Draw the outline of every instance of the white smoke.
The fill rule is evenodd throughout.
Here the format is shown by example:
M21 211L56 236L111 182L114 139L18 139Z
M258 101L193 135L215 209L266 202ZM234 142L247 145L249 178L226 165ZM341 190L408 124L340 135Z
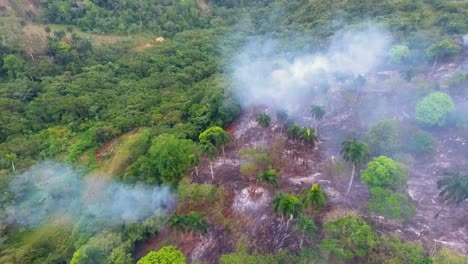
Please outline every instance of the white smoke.
M173 196L168 187L146 186L135 186L127 185L113 181L104 176L100 180L98 176L92 176L98 180L84 177L84 172L72 166L50 162L44 162L32 167L27 171L15 177L10 184L10 190L15 196L15 206L8 208L10 220L19 225L37 226L56 221L61 221L73 224L86 217L105 222L109 225L140 221L152 216L160 214L173 202Z
M390 35L384 31L374 27L369 27L363 30L350 30L338 33L332 38L330 47L327 51L317 54L304 54L291 58L286 54L280 54L275 40L267 39L260 39L250 42L234 60L233 69L233 76L235 88L244 105L256 105L260 104L283 108L293 111L297 109L298 105L302 105L304 98L309 98L315 94L321 84L327 83L333 73L343 73L355 75L364 75L377 67L385 59L391 40Z

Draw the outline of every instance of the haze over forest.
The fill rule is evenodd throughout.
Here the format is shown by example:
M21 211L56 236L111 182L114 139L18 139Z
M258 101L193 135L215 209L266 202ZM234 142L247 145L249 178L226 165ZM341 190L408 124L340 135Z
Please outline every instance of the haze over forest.
M0 0L0 263L142 264L157 263L307 263L468 264L468 1L450 0L312 0L178 0L142 1L121 0Z

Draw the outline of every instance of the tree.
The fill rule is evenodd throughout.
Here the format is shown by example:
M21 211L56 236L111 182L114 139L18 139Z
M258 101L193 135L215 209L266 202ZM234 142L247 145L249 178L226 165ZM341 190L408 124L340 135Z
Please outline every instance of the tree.
M401 221L404 220L410 220L414 216L415 210L414 206L412 205L407 196L399 193L394 193L393 191L384 189L380 187L372 187L369 189L370 197L368 205L368 210L375 212L383 216L396 219Z
M183 253L173 246L166 246L159 249L156 253L155 251L151 251L145 256L138 261L137 264L185 264L186 262L186 258Z
M191 167L191 156L195 151L195 146L191 140L177 138L173 135L169 135L165 134L158 137L154 140L150 149L149 152L152 162L159 173L162 181L162 183L169 183L173 185L177 185L183 174Z
M367 145L358 141L354 139L355 140L349 141L344 141L342 144L342 148L341 153L345 161L349 162L353 165L351 178L346 194L348 194L351 188L354 179L355 171L356 167L363 165L367 161L369 154Z
M317 131L318 124L323 118L324 117L326 112L323 106L317 105L312 105L311 107L311 111L313 118L314 116L315 122L315 134L318 135L318 129Z
M416 121L424 125L431 126L443 126L447 119L447 115L455 111L455 105L451 97L444 93L440 92L436 92L429 95L424 98L417 104L416 109Z
M433 152L434 150L435 141L431 134L423 131L419 131L414 134L410 143L410 150L416 154L428 154Z
M336 221L327 223L324 228L325 238L321 243L320 248L328 253L329 257L343 259L351 259L355 257L363 257L367 255L369 251L377 242L378 238L373 229L366 222L355 216L347 216Z
M305 191L303 196L302 198L302 202L306 208L311 207L316 210L320 210L326 203L326 195L321 189L320 185L316 184L314 184L311 188Z
M24 69L25 61L21 58L15 55L11 54L3 58L3 68L7 70L8 74L8 77L13 80L20 77L20 75L24 73Z
M393 64L399 64L403 63L407 61L410 55L410 49L407 47L409 46L401 45L395 45L390 49L389 54L389 62Z
M370 130L366 133L365 138L369 148L370 153L374 155L391 155L397 150L399 143L398 128L398 124L396 120L381 120L376 124L372 126Z
M313 220L305 218L300 218L298 219L297 219L294 225L294 230L298 232L302 233L302 235L300 241L300 248L302 248L303 242L303 237L312 238L316 238L317 236L317 231L318 233L317 227L314 222Z
M401 188L406 186L409 171L406 166L400 163L396 162L390 158L385 156L380 156L373 159L368 165L367 169L362 172L361 176L361 180L367 184L371 187L378 187L389 188L395 190L401 189Z
M463 175L458 172L456 173L446 173L444 178L437 182L438 189L442 191L438 194L443 198L444 202L438 212L435 216L436 219L447 203L452 201L459 204L468 198L468 175Z
M269 185L273 188L276 188L278 185L278 175L275 169L269 169L259 174L259 180Z
M187 215L180 215L174 214L169 221L169 223L177 232L192 236L198 233L199 234L203 235L207 233L207 229L208 225L206 221L203 216L192 211Z
M434 64L436 63L437 59L449 59L452 57L457 55L461 51L461 47L447 39L440 41L431 45L426 51L426 54L429 59L433 59L435 61Z
M201 144L205 144L210 143L218 149L221 148L223 153L223 157L225 157L225 154L224 145L228 143L229 139L229 134L220 127L218 126L214 126L207 129L199 135L199 140Z
M273 204L275 212L279 214L288 218L288 221L291 220L296 217L301 213L303 209L303 205L300 200L297 196L281 193L273 200Z
M264 113L257 115L257 121L262 127L267 128L270 124L270 116L265 113Z

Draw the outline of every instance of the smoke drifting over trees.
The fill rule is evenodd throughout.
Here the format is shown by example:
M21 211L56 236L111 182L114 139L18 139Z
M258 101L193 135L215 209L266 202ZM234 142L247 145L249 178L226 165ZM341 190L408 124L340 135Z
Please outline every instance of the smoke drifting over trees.
M17 225L38 226L54 221L62 223L74 223L85 218L89 218L95 221L104 221L110 225L141 221L149 217L162 213L171 202L173 197L168 187L144 186L131 186L109 180L98 179L93 181L92 177L86 179L82 178L84 172L72 166L50 162L45 162L32 167L27 171L15 177L10 184L10 190L15 197L16 204L9 209L9 221L14 220Z
M234 59L233 70L233 75L236 91L245 105L265 104L286 108L290 111L294 112L305 95L328 89L328 83L335 74L343 73L357 75L363 75L376 68L386 57L391 41L390 33L373 26L366 26L365 28L348 30L339 32L332 38L330 46L325 52L314 54L304 54L296 56L281 53L275 40L264 38L248 43L241 54Z

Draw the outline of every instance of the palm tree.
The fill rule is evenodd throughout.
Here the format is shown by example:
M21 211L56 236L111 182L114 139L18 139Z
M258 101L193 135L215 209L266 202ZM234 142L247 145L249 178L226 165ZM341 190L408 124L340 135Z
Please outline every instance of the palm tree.
M315 144L315 140L316 142L317 138L315 134L311 129L307 128L302 128L299 132L298 136L303 142L307 144L311 144L313 147Z
M302 128L299 132L298 138L299 137L305 144L306 149L307 150L307 145L311 145L313 147L310 149L313 149L315 145L315 140L316 142L317 138L315 134L311 129L307 128ZM307 168L307 151L306 151L304 153L304 163L306 170Z
M326 111L325 110L322 106L318 105L312 105L311 107L311 111L312 115L315 119L315 134L318 135L318 131L317 129L318 123L322 120L325 115Z
M300 241L300 248L302 248L303 242L303 237L312 237L312 238L316 237L317 233L317 227L314 222L313 220L304 218L298 218L294 226L294 230L302 233L302 235Z
M284 216L288 217L288 222L299 215L302 212L303 206L300 200L297 196L285 194L281 193L283 194L278 195L273 201L274 208L276 212Z
M289 126L287 131L288 137L289 138L295 140L298 138L301 131L301 128L296 124L292 124L294 125Z
M257 121L262 127L267 128L270 124L270 116L265 113L264 113L257 115Z
M316 184L314 184L310 189L305 192L302 201L305 207L312 207L317 210L321 209L326 203L326 195L321 189L320 185Z
M272 169L269 169L260 174L259 175L259 180L262 182L264 182L271 186L272 188L276 188L278 185L278 176L276 170Z
M438 189L441 190L439 194L444 200L443 204L437 213L434 218L437 218L441 212L448 202L453 201L457 204L459 204L468 198L468 175L463 175L458 172L456 173L445 173L445 177L437 182Z
M355 173L355 169L366 162L367 162L369 155L368 146L365 144L354 139L351 141L345 141L342 143L342 147L341 153L345 161L350 162L353 164L351 179L347 190L346 195L348 194L351 188L354 178Z
M283 127L285 122L287 121L288 115L287 111L285 110L278 110L276 113L277 120L280 122L280 134L282 134Z

